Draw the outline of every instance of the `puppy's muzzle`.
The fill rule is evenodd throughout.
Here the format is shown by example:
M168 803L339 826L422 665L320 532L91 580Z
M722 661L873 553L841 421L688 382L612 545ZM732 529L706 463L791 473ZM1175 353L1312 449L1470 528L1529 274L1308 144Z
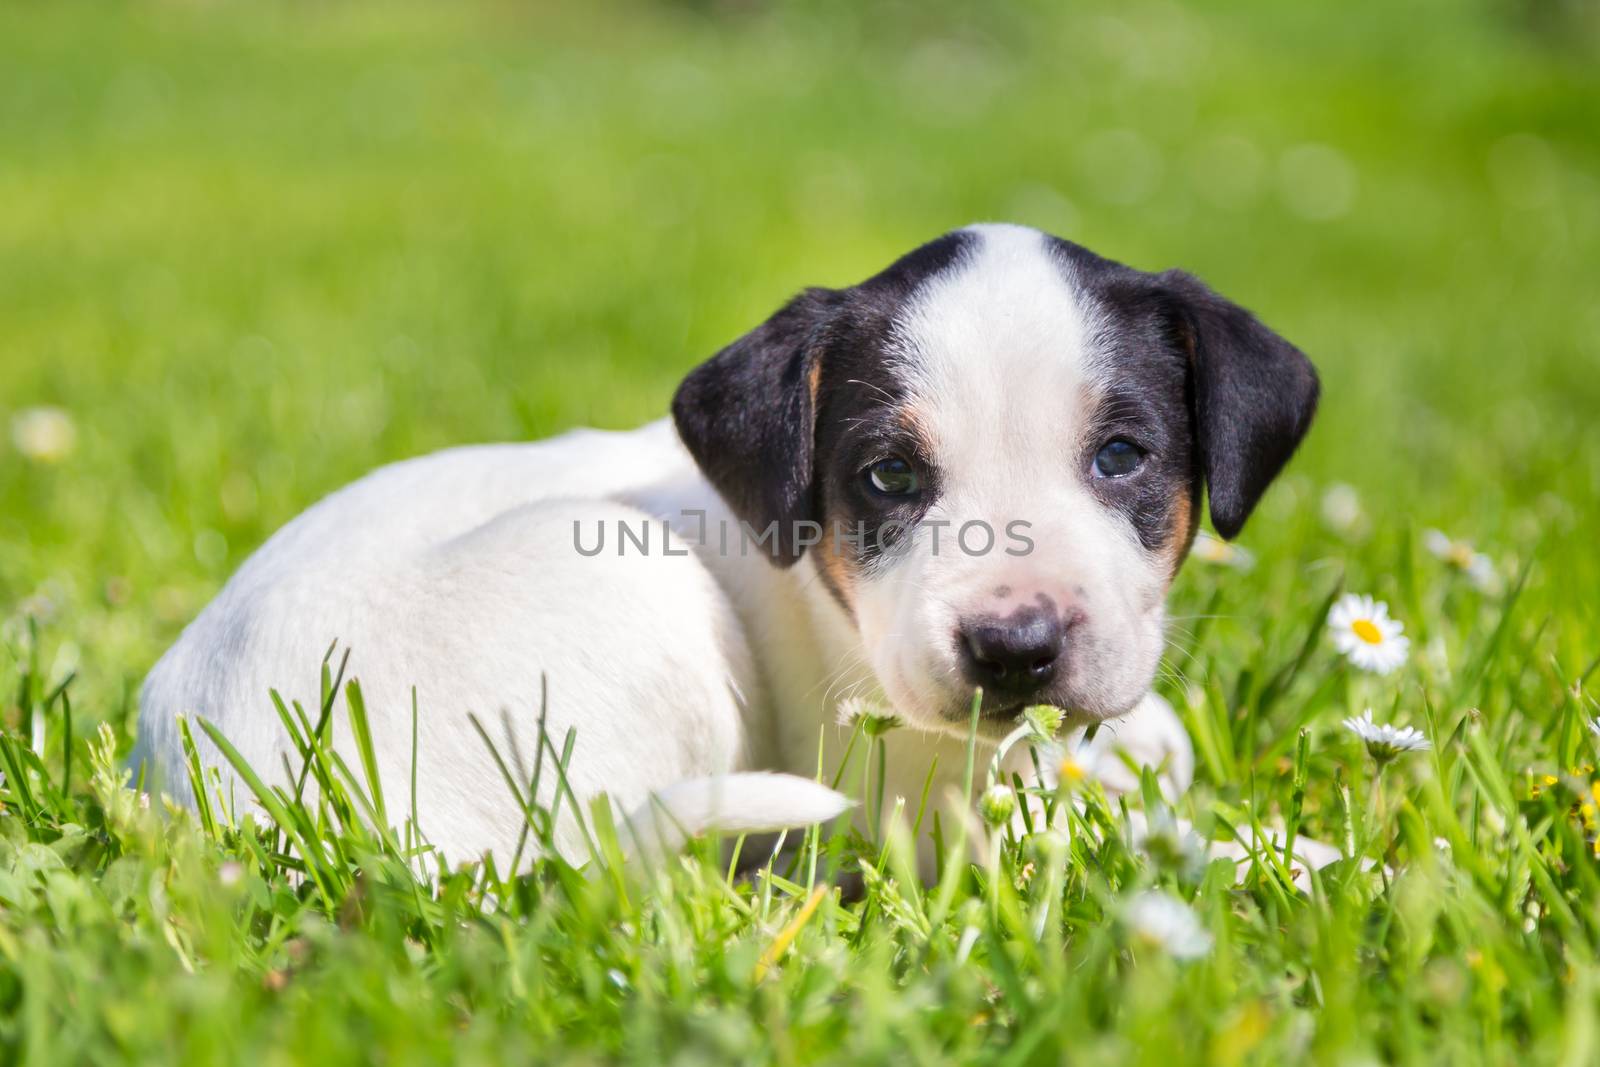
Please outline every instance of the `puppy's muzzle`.
M1055 679L1065 657L1070 633L1081 617L1076 613L1059 614L1050 604L1044 603L1023 606L1007 616L979 616L962 621L957 641L964 675L969 684L985 690L985 711L1009 710L1040 697Z

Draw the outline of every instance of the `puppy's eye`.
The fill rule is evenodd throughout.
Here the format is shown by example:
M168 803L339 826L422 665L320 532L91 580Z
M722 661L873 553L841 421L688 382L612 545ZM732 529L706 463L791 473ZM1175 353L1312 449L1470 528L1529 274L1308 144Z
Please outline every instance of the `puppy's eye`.
M1094 472L1096 477L1107 478L1120 478L1135 473L1145 462L1146 452L1133 443L1123 439L1115 439L1105 444L1094 457Z
M870 487L876 493L883 496L900 497L913 495L920 490L920 479L915 469L906 459L897 456L879 460L868 467L865 473Z

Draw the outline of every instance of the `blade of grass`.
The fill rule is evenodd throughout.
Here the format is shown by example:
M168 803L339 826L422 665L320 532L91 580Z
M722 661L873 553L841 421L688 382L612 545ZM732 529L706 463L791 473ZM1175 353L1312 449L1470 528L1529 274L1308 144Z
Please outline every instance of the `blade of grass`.
M363 694L358 679L350 679L345 688L347 713L367 788L378 826L388 828L389 823L368 714Z
M305 826L296 820L274 790L269 789L243 757L215 725L202 718L198 720L200 727L250 789L258 802L277 826L293 843L305 861L306 875L311 878L324 904L331 912L335 906L336 897L326 879L323 853L305 833Z

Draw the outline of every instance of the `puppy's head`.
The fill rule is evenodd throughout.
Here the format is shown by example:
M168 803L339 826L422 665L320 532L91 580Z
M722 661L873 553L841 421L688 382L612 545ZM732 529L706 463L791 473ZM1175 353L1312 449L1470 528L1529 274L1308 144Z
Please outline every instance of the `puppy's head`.
M1194 537L1203 485L1215 529L1226 538L1235 535L1309 427L1319 391L1315 371L1303 355L1247 312L1183 272L1145 273L1111 262L1068 242L1018 226L977 226L936 239L853 288L808 290L689 375L672 405L679 433L707 476L745 524L770 538L775 564L788 567L809 550L822 580L853 621L876 677L901 714L923 727L965 727L973 688L983 688L985 717L997 728L1028 703L1052 703L1092 721L1130 710L1149 687L1163 650L1164 596Z

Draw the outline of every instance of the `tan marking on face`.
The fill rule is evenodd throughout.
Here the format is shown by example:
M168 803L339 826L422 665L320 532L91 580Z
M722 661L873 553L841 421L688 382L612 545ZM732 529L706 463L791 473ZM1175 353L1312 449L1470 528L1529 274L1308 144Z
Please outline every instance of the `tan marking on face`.
M844 543L841 537L836 537L837 527L833 522L826 522L821 542L811 548L819 574L827 588L846 611L854 615L857 572L853 561L844 554Z
M822 360L819 352L812 357L807 373L807 381L810 401L813 413L815 413L818 401L822 371Z
M933 453L934 439L930 429L931 423L921 408L913 403L906 403L901 405L897 413L897 419L901 426L919 442L923 451L929 455Z
M1193 546L1199 530L1199 516L1194 504L1194 491L1192 487L1184 486L1174 506L1170 532L1161 554L1168 562L1168 582L1175 577Z

